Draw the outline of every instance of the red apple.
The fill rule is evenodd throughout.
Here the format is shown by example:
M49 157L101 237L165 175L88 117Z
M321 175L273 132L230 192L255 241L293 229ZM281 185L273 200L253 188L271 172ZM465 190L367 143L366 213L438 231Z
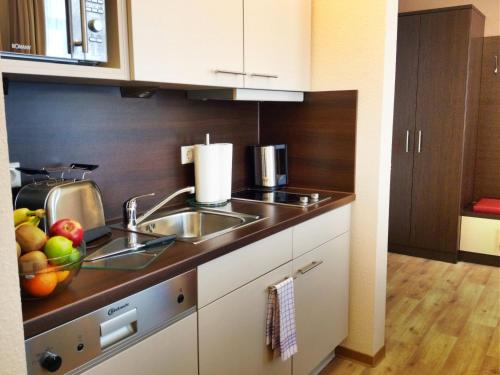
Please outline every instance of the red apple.
M72 241L74 247L79 246L83 239L84 232L82 227L80 223L74 220L70 219L61 219L56 222L50 227L49 231L51 236L62 236Z

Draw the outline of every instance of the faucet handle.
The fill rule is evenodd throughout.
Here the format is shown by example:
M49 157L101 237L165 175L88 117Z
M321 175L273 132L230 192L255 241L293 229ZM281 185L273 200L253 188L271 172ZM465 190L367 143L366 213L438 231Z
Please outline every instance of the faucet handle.
M147 194L135 196L127 200L124 204L124 216L126 220L126 222L127 228L131 229L136 227L137 223L137 200L141 198L150 197L155 195L155 193L150 193L148 194Z
M128 208L136 207L137 203L137 200L143 198L155 196L155 192L141 195L134 196L129 199L125 202L125 207Z

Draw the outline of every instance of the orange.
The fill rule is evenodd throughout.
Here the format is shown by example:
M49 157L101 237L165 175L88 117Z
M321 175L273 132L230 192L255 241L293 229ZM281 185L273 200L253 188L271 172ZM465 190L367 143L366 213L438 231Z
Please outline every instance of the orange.
M57 285L58 281L57 276L55 272L46 272L37 274L34 278L29 279L23 278L21 283L24 291L34 297L43 297L47 296L53 292Z
M57 266L50 266L46 268L46 272L55 272L58 282L60 283L62 282L69 276L70 272L71 271L67 270L56 271Z
M57 271L56 274L58 282L60 283L62 282L69 276L70 272L69 270L63 270L61 271Z

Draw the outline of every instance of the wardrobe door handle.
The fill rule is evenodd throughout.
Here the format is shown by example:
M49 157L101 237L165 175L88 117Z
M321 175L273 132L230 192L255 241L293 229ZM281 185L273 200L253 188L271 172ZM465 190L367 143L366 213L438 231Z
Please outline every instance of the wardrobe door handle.
M409 137L410 133L409 130L406 130L406 134L405 147L405 152L408 153L409 151Z
M417 152L420 153L421 153L422 137L422 132L420 129L418 132L418 147Z

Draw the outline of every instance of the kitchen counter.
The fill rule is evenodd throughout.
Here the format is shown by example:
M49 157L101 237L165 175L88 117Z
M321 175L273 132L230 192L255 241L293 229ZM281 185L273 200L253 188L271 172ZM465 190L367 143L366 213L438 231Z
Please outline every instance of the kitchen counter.
M136 271L96 270L83 269L67 289L46 299L23 301L24 338L29 338L133 294L194 268L213 259L319 215L352 202L355 198L354 193L326 192L331 195L331 199L308 208L283 206L231 200L232 211L266 217L265 219L198 244L177 241L171 246L153 263L144 269ZM122 231L114 231L112 236L124 236Z

